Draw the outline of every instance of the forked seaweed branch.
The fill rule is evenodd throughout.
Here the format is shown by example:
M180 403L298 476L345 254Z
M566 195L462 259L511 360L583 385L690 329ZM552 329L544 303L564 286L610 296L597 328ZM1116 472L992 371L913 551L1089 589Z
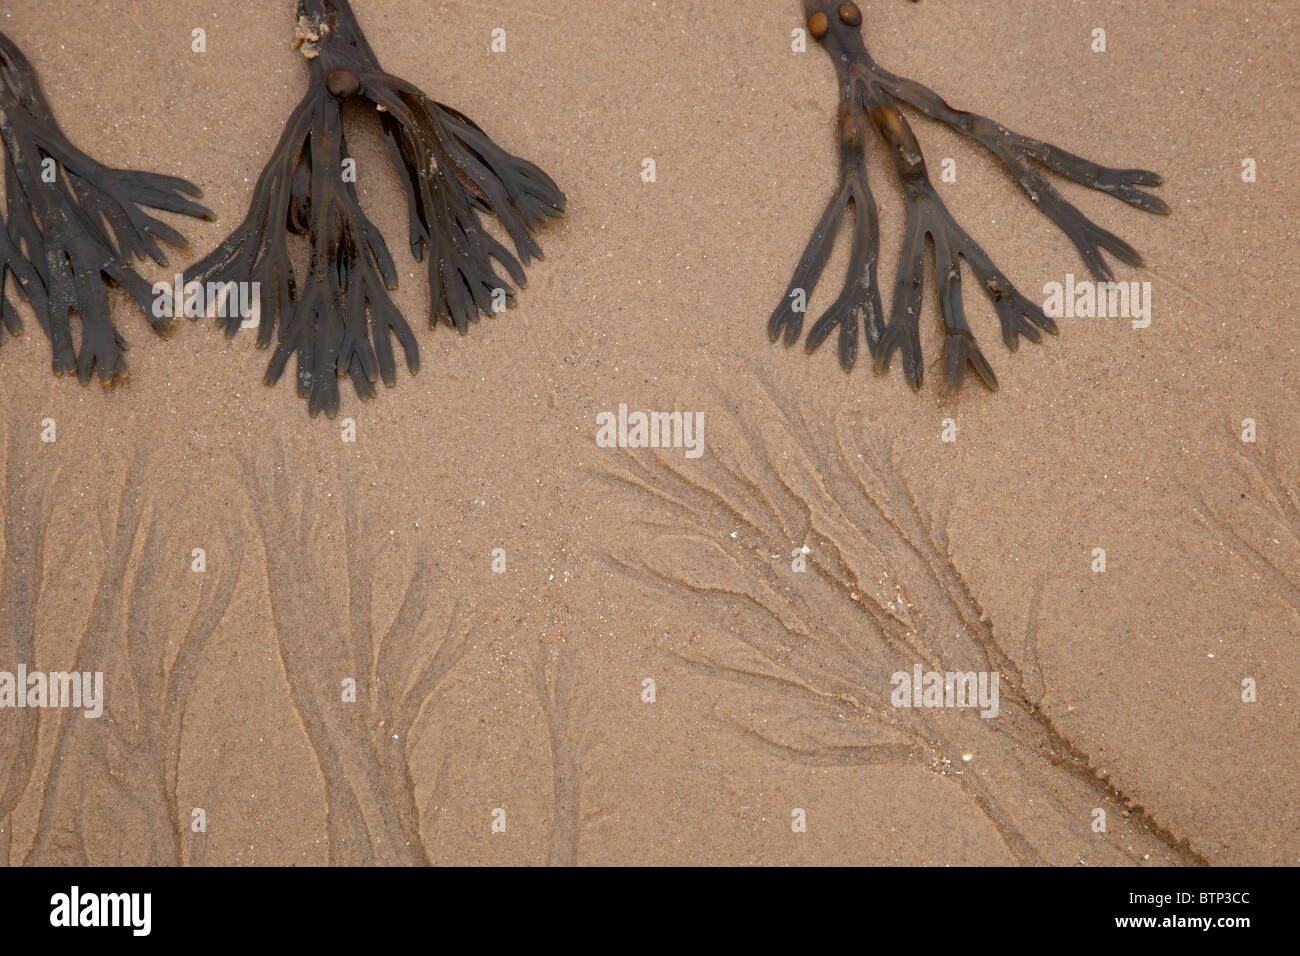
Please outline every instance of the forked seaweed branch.
M297 37L310 69L310 87L293 114L256 187L248 215L240 227L187 275L203 284L260 283L258 346L269 347L278 327L278 340L264 379L269 386L279 380L291 356L297 355L297 389L313 416L322 411L333 418L339 408L338 377L349 376L360 399L373 398L378 378L391 388L396 382L395 336L413 375L419 368L416 337L388 293L398 287L397 270L382 235L362 209L352 176L345 176L344 161L350 158L342 120L346 104L368 105L379 112L388 153L397 170L407 199L410 250L417 261L426 261L430 293L430 326L441 319L464 334L470 322L514 300L512 285L498 273L494 260L518 288L525 284L525 266L542 253L531 233L546 219L563 215L566 197L538 166L507 153L463 113L430 99L416 86L382 70L346 0L300 0ZM288 234L306 236L310 249L308 275L300 286L290 256ZM494 216L515 246L514 253L485 230L480 215ZM240 328L239 316L219 319L229 337Z
M138 257L148 257L161 266L168 262L158 241L185 249L188 241L175 229L144 211L149 208L212 220L212 213L189 197L200 197L201 191L188 181L171 176L107 167L78 149L61 132L29 61L9 38L0 33L0 134L5 146L5 217L0 226L0 325L14 336L22 330L22 320L5 292L9 273L16 279L18 293L31 304L52 347L52 368L56 375L74 371L83 385L95 374L107 385L127 376L126 340L113 324L108 285L120 286L137 304L156 333L166 333L175 313L169 295L154 296L153 286L130 265ZM80 320L80 344L74 342L72 315Z
M1143 190L1161 184L1161 177L1152 171L1103 167L1047 143L1015 133L994 120L953 108L928 87L885 71L868 55L861 32L862 13L856 4L805 0L808 31L825 46L836 66L840 93L837 128L841 179L799 263L784 298L769 320L769 337L792 346L802 335L805 309L831 255L837 234L852 205L852 246L847 277L842 292L808 332L806 348L811 353L838 329L839 361L848 372L859 355L860 316L877 373L886 371L894 354L901 350L905 380L916 390L922 385L923 369L919 328L927 239L933 241L940 308L944 326L943 366L945 387L960 390L968 364L990 389L998 382L967 321L962 298L962 259L969 265L997 311L1005 344L1014 352L1021 336L1039 343L1042 332L1057 333L1055 321L1016 288L977 242L957 223L932 184L919 143L900 108L906 104L983 145L1008 169L1032 200L1073 243L1098 281L1113 280L1104 252L1130 265L1142 265L1141 256L1130 244L1095 223L1062 196L1043 170L1106 193L1148 213L1169 214L1168 204ZM877 207L868 183L865 149L870 128L874 128L889 149L906 201L907 226L889 319L883 313L877 274L879 235Z

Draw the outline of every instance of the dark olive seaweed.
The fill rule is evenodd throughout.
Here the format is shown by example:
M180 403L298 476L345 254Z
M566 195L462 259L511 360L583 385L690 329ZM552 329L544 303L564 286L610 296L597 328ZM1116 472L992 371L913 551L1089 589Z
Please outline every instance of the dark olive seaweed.
M152 285L131 268L133 258L146 255L162 266L167 261L155 239L184 249L188 243L178 231L143 212L141 206L211 220L211 212L184 196L200 197L200 189L181 178L106 167L73 146L61 132L29 62L11 40L0 33L0 134L5 146L6 215L0 226L0 322L9 333L19 334L23 323L6 294L8 275L14 275L19 293L31 303L53 349L52 366L56 374L75 370L83 385L96 373L104 385L126 376L126 341L113 325L107 285L120 286L138 303L154 330L162 334L173 320L170 296L155 296ZM82 325L79 349L73 342L71 313L76 313Z
M1113 280L1103 250L1134 266L1143 262L1135 248L1088 219L1059 193L1035 163L1070 180L1107 193L1147 212L1169 214L1168 204L1138 188L1159 186L1162 177L1147 170L1105 168L1041 141L1022 136L985 117L954 109L928 87L885 71L867 54L860 28L863 16L855 4L805 0L809 33L825 46L837 68L840 92L838 119L841 170L839 185L814 232L782 302L769 320L769 336L792 346L802 334L803 310L831 255L835 237L851 203L854 209L853 240L848 276L841 295L813 325L806 340L810 353L838 328L840 365L848 372L856 363L859 335L858 314L863 316L868 347L878 373L887 370L894 352L902 350L905 378L915 390L921 387L923 367L918 326L927 236L933 240L945 340L943 358L945 387L959 390L968 363L989 388L997 388L996 375L980 351L965 317L961 292L961 259L965 259L991 299L1000 319L1005 344L1014 351L1021 335L1038 343L1042 331L1057 332L1055 323L1041 307L1020 294L979 245L955 221L931 183L920 146L899 107L904 103L978 141L1002 161L1039 208L1069 237L1098 281ZM877 209L868 182L864 149L869 122L889 147L906 198L907 226L890 318L884 319L877 276L879 242Z
M540 168L503 150L466 116L427 97L419 88L382 70L346 0L299 0L298 39L310 65L310 88L292 116L256 187L248 216L240 227L209 256L189 270L186 278L204 283L259 282L260 288L259 347L269 347L278 320L278 342L264 379L269 386L279 380L291 355L297 355L297 387L313 416L322 411L333 418L339 407L338 377L349 376L360 398L373 398L378 377L391 387L397 379L391 335L398 339L412 374L419 370L418 346L410 328L388 294L399 284L396 268L381 234L361 209L354 183L343 172L348 153L342 114L345 103L365 103L379 111L385 142L407 196L411 252L419 262L427 257L431 327L440 318L463 333L474 319L512 301L514 292L493 266L494 258L519 288L525 284L524 266L542 253L530 231L564 211L565 195ZM287 234L306 235L310 248L309 276L300 291L288 251ZM483 229L478 213L495 216L514 243L517 256ZM238 315L218 320L232 337L242 323Z

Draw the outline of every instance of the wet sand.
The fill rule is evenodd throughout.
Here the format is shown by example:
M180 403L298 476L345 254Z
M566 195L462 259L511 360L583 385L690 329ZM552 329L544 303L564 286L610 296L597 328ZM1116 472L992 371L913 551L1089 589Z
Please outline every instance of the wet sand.
M356 0L356 12L383 66L471 117L508 150L540 164L569 195L568 216L538 233L544 252L514 310L458 334L426 328L427 283L406 247L405 203L372 121L350 135L363 203L387 236L402 279L395 299L418 332L422 369L363 405L345 382L339 419L310 419L290 380L262 386L268 354L197 321L159 339L120 295L115 322L131 343L129 383L110 391L49 375L49 346L26 306L27 335L0 344L4 550L0 669L103 671L106 718L2 709L0 862L207 864L362 863L1293 864L1299 861L1296 689L1300 684L1300 374L1289 297L1296 286L1295 13L1285 2L1231 3L875 2L863 8L869 49L886 68L930 85L953 103L1102 163L1160 170L1172 218L1152 217L1076 186L1063 194L1144 253L1145 270L1116 264L1117 279L1152 283L1151 328L1120 318L1062 319L1060 336L1007 353L988 303L968 284L966 310L1002 387L942 395L936 365L915 394L899 372L840 371L831 343L812 356L770 344L764 330L835 182L834 73L823 51L791 52L801 5L639 2ZM48 2L0 7L0 28L26 52L68 137L103 163L183 176L201 185L216 223L167 217L192 243L146 277L164 280L208 251L244 218L253 187L307 81L288 2ZM954 158L958 180L939 187L955 216L1027 295L1086 271L1074 250L980 148L916 119L930 166ZM888 675L918 662L940 670L1001 669L1008 677L998 720L890 708ZM619 408L703 413L705 454L598 447L596 416ZM881 276L888 308L905 209L885 152L873 143L868 158L882 221ZM939 316L927 277L922 347L937 360ZM828 305L849 249L842 241L812 313ZM489 53L493 28L506 30L507 52ZM207 53L189 52L194 28L207 31ZM1258 182L1241 181L1244 158L1257 160Z

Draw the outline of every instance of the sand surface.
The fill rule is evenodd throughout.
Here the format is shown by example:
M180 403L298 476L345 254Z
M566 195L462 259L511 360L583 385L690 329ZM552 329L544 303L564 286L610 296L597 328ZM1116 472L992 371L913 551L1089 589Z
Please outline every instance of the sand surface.
M1299 863L1300 361L1295 343L1297 11L1288 1L879 0L863 7L869 48L882 64L1014 129L1106 164L1158 169L1173 217L1158 219L1076 186L1065 196L1143 251L1148 268L1116 267L1119 280L1151 282L1154 320L1143 330L1124 318L1062 319L1060 337L1006 352L991 309L971 282L966 309L1002 386L942 395L933 364L920 394L864 364L844 375L829 344L813 356L769 344L765 328L836 180L834 70L821 48L791 52L800 3L355 0L357 15L383 65L473 118L504 147L543 166L569 195L568 217L539 231L544 251L515 310L458 334L426 328L427 282L405 246L405 205L372 120L353 127L361 196L402 270L397 300L421 338L422 370L363 405L345 382L339 419L309 418L288 377L271 389L250 333L226 340L204 320L158 338L120 294L115 322L131 343L129 384L110 391L49 375L49 346L26 305L27 335L0 344L3 570L0 669L102 671L106 714L0 709L0 862L630 864ZM216 223L167 217L192 243L144 275L162 280L208 251L243 219L257 178L307 83L290 0L4 0L0 28L26 52L68 137L104 163L183 176L202 186ZM1029 296L1085 266L987 153L919 117L915 124L932 169L953 158L958 180L939 187L957 218ZM888 674L918 664L1019 674L996 721L936 710L919 724L888 704ZM618 408L704 413L705 454L597 447L596 416ZM882 224L881 276L888 304L903 231L903 201L885 152L868 153ZM922 327L928 362L938 356L938 312L928 279ZM848 251L842 242L812 312L828 304ZM490 53L493 29L506 30L507 51Z

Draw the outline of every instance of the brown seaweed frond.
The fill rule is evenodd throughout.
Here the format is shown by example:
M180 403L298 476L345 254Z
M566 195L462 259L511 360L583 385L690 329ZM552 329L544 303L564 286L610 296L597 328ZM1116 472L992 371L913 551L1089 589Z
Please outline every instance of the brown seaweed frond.
M259 283L259 347L270 347L278 324L278 341L264 379L269 386L279 380L290 357L297 355L297 393L308 401L310 414L338 414L338 379L347 375L362 400L374 397L379 378L389 387L396 384L395 336L412 375L419 370L418 346L411 328L388 294L399 285L396 267L381 234L361 208L353 176L344 174L349 152L344 134L343 111L346 103L368 104L380 113L387 150L401 179L408 205L410 250L417 261L427 261L431 326L441 319L464 334L470 322L514 303L513 287L525 286L525 266L542 253L531 233L546 219L564 214L565 196L540 168L505 151L464 114L431 99L414 85L382 70L346 0L300 0L298 38L312 75L309 90L288 121L284 134L256 187L248 215L237 230L187 274L202 284ZM288 234L306 236L311 251L308 277L300 287L289 253ZM495 217L515 245L514 253L486 232L479 215ZM241 316L220 318L228 337L238 332ZM509 282L498 274L494 261L509 275Z
M177 230L142 210L149 208L211 220L212 212L189 198L202 196L198 187L178 177L107 167L75 147L61 132L29 62L11 40L0 33L0 134L5 146L5 221L0 224L0 323L11 335L20 333L23 323L5 293L7 276L12 272L21 296L30 302L53 349L52 366L56 375L74 371L83 385L95 374L106 385L127 375L126 340L114 326L107 286L116 285L133 298L156 333L165 333L175 314L170 296L160 293L130 265L138 257L146 257L163 266L167 261L158 241L184 249L189 243ZM74 345L71 317L75 312L81 323L80 345Z
M954 219L930 180L922 150L900 106L907 105L981 143L1001 161L1037 205L1071 240L1098 281L1114 278L1103 252L1128 264L1142 265L1141 256L1131 245L1087 218L1054 187L1042 169L1111 195L1143 211L1168 215L1168 204L1143 190L1161 184L1161 177L1152 171L1103 167L1047 143L1020 135L985 117L953 108L931 89L883 70L868 54L861 35L862 14L856 4L807 0L808 28L833 57L839 78L840 184L811 238L782 302L768 321L769 336L790 346L800 339L807 303L827 263L850 204L854 206L853 245L847 279L839 297L810 329L805 345L810 353L838 328L840 365L847 371L855 365L862 326L877 373L886 371L895 352L902 352L904 377L915 390L921 387L924 366L918 329L927 241L933 241L940 306L944 324L944 385L952 392L960 389L968 364L989 389L997 389L997 376L977 345L962 300L962 259L969 265L998 313L1005 345L1014 352L1022 335L1034 342L1058 330L1053 319L1018 290L981 247ZM906 199L907 226L889 319L883 317L876 271L879 243L876 206L867 182L864 141L873 126L888 147Z

